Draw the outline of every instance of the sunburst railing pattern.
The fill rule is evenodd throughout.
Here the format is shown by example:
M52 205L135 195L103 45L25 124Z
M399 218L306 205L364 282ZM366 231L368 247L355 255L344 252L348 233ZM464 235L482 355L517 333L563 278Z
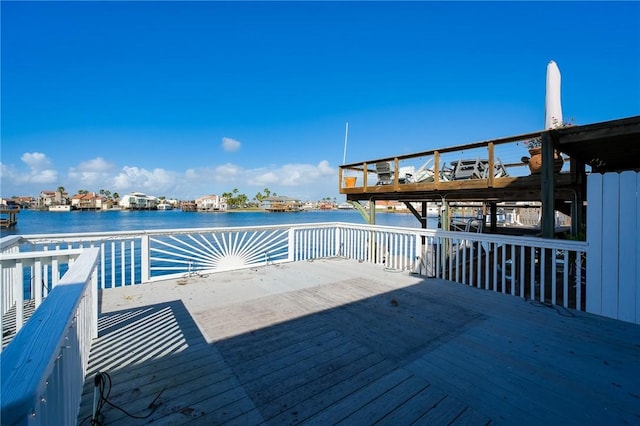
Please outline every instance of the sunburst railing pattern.
M165 279L167 274L195 274L205 272L216 272L263 265L287 261L289 256L289 229L245 229L219 232L203 232L165 235L150 238L150 270L152 276L162 275Z

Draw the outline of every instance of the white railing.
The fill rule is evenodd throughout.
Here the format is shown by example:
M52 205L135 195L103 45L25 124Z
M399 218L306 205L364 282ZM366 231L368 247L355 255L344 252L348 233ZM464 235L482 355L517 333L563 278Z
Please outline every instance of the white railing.
M307 224L243 227L184 229L28 236L22 238L37 250L58 250L82 247L100 247L99 288L109 288L184 276L191 274L208 273L293 261L339 256L377 264L396 270L406 270L426 276L445 279L473 286L573 308L584 310L586 242L460 232L338 223Z
M190 274L207 273L286 262L338 257L376 264L391 270L406 271L425 276L448 280L471 286L584 311L586 290L585 268L587 244L583 242L473 233L337 223L228 228L190 229L112 233L66 234L11 237L0 240L3 313L6 299L21 307L24 292L43 301L2 354L2 424L40 423L32 419L60 419L60 424L74 423L91 341L97 332L97 289L148 282ZM59 275L68 267L68 272L59 280Z
M524 298L580 310L585 309L586 283L586 258L587 242L472 233L448 232L440 231L429 237L423 252L421 268L424 274L476 287L509 294Z
M0 275L2 279L0 286L0 297L2 312L0 323L3 334L3 339L0 351L4 348L12 336L19 332L32 312L39 307L51 290L55 287L66 270L82 252L82 249L72 249L52 251L19 251L21 238L12 237L5 240L0 255Z
M86 249L77 259L53 289L1 355L2 394L1 409L2 424L12 425L33 424L75 424L84 382L92 339L97 337L97 264L99 257L99 249Z

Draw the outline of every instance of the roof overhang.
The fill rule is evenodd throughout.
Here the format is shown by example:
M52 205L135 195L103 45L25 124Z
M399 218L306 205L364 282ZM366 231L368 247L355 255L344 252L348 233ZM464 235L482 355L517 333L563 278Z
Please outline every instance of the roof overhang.
M574 126L550 131L555 140L557 148L562 152L592 167L592 171L600 173L609 172L618 172L628 170L640 171L640 116L580 126Z

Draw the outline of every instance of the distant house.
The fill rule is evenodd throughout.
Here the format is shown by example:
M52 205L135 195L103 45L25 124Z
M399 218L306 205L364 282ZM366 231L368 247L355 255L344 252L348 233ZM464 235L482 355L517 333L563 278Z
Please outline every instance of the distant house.
M105 197L97 195L93 192L94 193L78 194L74 195L71 200L71 204L72 208L80 210L99 210L103 209L108 208L107 201Z
M195 200L197 210L202 211L226 211L227 207L226 200L218 195L206 195Z
M300 199L292 198L284 196L275 196L271 197L267 197L262 200L260 206L264 210L272 212L294 212L301 211L303 204Z
M17 206L21 208L26 208L37 207L37 203L34 197L26 196L15 196L10 199L0 199L0 205L13 205Z
M398 211L407 212L409 211L405 204L401 202L395 201L377 200L375 204L376 210L391 211Z
M150 196L140 192L133 192L124 196L120 199L119 204L122 209L133 210L155 210L157 207L157 198L153 196Z
M47 207L55 205L68 205L68 192L52 191L47 191L45 190L40 193L38 200L38 207Z

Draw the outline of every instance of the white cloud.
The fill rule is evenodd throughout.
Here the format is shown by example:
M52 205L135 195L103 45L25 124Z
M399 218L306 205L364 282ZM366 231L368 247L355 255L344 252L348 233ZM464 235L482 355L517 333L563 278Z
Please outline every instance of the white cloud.
M76 167L71 168L68 175L71 180L75 181L77 185L83 189L86 189L94 185L98 185L102 189L110 185L111 179L111 172L116 167L99 156L97 158L82 162Z
M35 183L40 183L45 184L56 183L58 179L58 173L56 170L49 169L43 170L35 172L30 175L30 182Z
M125 166L113 179L114 185L114 189L125 192L138 191L142 191L147 192L151 195L156 195L160 192L165 192L172 189L176 180L177 174L173 172L158 168L152 170L148 170L143 168Z
M230 152L234 152L239 150L241 146L240 142L231 138L226 137L222 137L222 146L224 150L225 151Z
M31 153L25 153L21 156L21 160L26 164L27 164L32 171L37 171L47 169L51 165L51 161L48 159L44 153L36 152Z
M45 184L56 183L58 176L58 172L50 166L52 166L51 162L44 153L36 152L31 153L24 153L21 157L22 162L26 164L29 169L29 173L20 173L16 170L12 170L12 177L14 182L19 184L30 183Z
M299 186L317 183L326 177L335 175L336 171L330 167L328 161L324 160L314 166L310 164L287 164L267 171L255 170L254 177L250 178L249 183L253 185L260 185L277 183L283 186Z
M81 163L76 168L81 171L102 172L106 172L111 170L115 167L113 164L106 161L102 157L98 157Z
M275 164L253 168L247 168L235 163L214 164L209 167L192 167L182 170L169 170L161 168L149 169L132 165L118 168L112 163L100 157L81 162L70 168L68 174L63 177L54 169L51 161L44 153L24 153L21 158L24 165L23 170L11 164L0 163L0 175L4 192L15 194L30 195L62 185L71 193L80 189L95 191L103 189L122 194L138 191L157 196L161 195L183 199L194 199L204 194L221 193L237 188L249 196L266 188L279 194L313 199L336 195L337 190L336 170L326 160L315 164L294 163L290 164Z
M213 170L213 174L215 181L220 182L233 182L241 178L244 171L240 166L231 163L227 163L222 165L218 166Z
M248 181L250 185L265 186L272 185L279 182L280 180L277 175L273 172L265 172L250 178Z

